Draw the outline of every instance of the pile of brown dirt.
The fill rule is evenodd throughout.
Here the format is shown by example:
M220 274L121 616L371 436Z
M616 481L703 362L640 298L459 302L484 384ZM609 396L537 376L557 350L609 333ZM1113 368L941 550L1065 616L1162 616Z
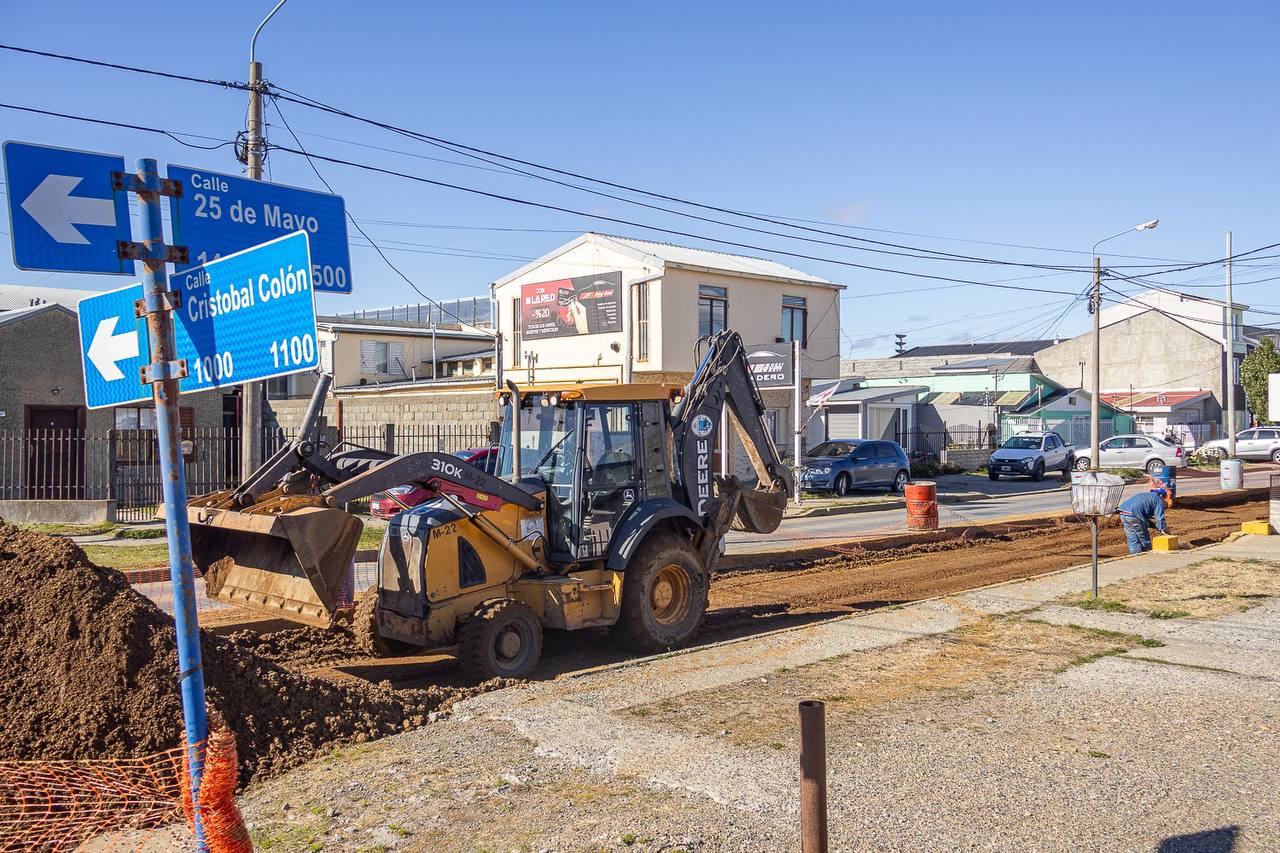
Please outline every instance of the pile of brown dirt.
M182 728L173 619L131 588L122 573L93 566L73 542L0 524L0 734L0 760L69 759L136 756L165 750L180 743ZM223 638L203 634L202 644L209 705L221 713L237 734L242 782L301 763L333 744L379 738L422 724L430 711L447 709L462 693L439 688L396 692L387 685L336 684L287 671ZM506 686L495 681L481 688Z
M330 629L307 627L290 628L262 633L251 629L241 630L225 635L227 640L242 648L281 666L296 670L332 663L348 661L366 656L351 631L341 625Z

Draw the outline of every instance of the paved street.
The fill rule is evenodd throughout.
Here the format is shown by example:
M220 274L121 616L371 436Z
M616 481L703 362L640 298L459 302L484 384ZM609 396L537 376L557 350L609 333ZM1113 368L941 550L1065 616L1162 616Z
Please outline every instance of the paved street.
M733 531L727 537L728 553L756 553L764 551L782 551L842 541L856 537L906 531L906 511L899 506L887 509L834 515L785 519L777 531L768 535L754 535ZM1024 492L955 504L939 503L940 524L945 525L985 522L1070 509L1070 490L1059 487L1044 490L1045 482L1018 481L1001 481L1000 485L1007 488L1022 484L1027 488ZM1180 495L1203 493L1219 489L1219 479L1216 475L1202 476L1180 472L1178 488ZM1244 478L1246 487L1259 487L1268 485L1270 475L1280 469L1267 467L1247 471ZM1127 486L1126 495L1140 491L1143 487L1141 483ZM951 481L961 478L939 478ZM980 482L989 483L984 477Z

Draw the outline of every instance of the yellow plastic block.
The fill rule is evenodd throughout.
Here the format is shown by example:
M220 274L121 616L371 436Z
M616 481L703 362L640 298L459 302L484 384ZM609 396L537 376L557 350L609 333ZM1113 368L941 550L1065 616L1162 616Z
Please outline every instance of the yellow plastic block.
M1156 535L1152 537L1152 551L1177 551L1179 548L1178 537L1175 535Z
M1272 531L1269 521L1252 521L1242 523L1241 527L1241 531L1246 534L1259 535L1271 535Z

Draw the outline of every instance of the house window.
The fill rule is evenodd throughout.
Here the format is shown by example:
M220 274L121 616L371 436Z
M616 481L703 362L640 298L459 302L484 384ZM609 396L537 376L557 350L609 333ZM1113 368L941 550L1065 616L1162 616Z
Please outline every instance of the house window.
M725 329L728 325L727 319L728 301L726 288L707 285L700 285L698 306L699 312L699 337L707 337Z
M512 299L512 358L511 363L513 367L519 368L522 362L521 307L521 302L518 297Z
M115 428L119 430L154 430L156 426L156 410L152 408L129 407L115 409Z
M637 349L636 358L640 361L649 361L649 282L641 282L635 287L636 297L636 331Z
M778 427L780 419L780 410L776 409L766 409L764 415L764 420L768 434L775 444L779 441Z
M361 374L370 375L379 375L402 374L408 377L408 372L404 364L405 354L404 342L386 341L362 340L360 346Z
M1241 382L1240 367L1241 369L1241 359L1233 357L1232 361L1233 365L1233 384L1239 385Z
M782 299L781 328L781 340L787 342L801 341L802 347L807 347L807 314L806 299L802 297L788 296L784 295Z
M154 407L119 407L114 410L114 422L117 433L117 461L124 463L135 463L148 462L157 458L155 439L152 434L156 429L156 411ZM179 427L184 461L193 461L195 452L195 417L193 407L179 407Z

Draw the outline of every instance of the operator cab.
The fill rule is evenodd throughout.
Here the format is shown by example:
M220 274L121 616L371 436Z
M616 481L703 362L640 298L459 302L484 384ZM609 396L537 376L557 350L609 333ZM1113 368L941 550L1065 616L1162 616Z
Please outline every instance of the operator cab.
M604 558L615 528L632 507L647 499L670 496L664 435L668 389L662 399L597 399L595 394L577 389L530 391L520 394L518 429L520 449L519 475L513 479L536 478L547 485L547 550L552 562L571 563ZM510 394L506 396L499 449L498 476L512 479L512 446L516 436ZM651 446L646 466L645 435Z

